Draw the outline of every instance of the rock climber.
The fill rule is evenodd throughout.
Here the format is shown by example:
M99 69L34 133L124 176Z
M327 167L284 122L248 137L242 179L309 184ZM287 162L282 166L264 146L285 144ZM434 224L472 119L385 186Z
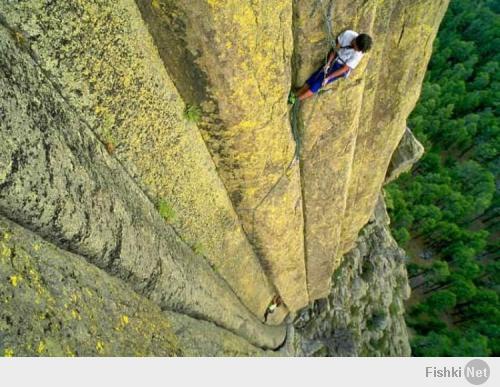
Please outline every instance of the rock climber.
M311 75L300 89L295 94L291 94L289 102L293 104L297 98L302 101L312 96L329 83L341 78L346 78L354 68L356 68L363 56L372 47L372 38L366 34L360 34L351 30L346 30L339 35L336 40L336 48L329 53L327 63Z
M271 301L268 307L265 312L264 316L264 320L266 323L269 315L270 314L274 313L277 308L283 304L283 302L280 296L279 295L275 295Z

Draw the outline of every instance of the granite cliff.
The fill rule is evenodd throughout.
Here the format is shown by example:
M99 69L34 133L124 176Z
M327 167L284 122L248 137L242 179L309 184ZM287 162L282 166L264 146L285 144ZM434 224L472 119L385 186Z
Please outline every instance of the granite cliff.
M293 354L304 356L407 356L411 354L404 316L404 302L409 298L411 289L409 283L405 266L406 254L397 244L390 232L388 216L382 190L372 215L367 223L360 232L354 248L344 255L341 265L336 269L332 278L332 287L327 297L318 300L300 312L294 322L296 332L291 345ZM398 175L409 170L423 154L423 147L407 128L405 133L392 156L385 181L385 185L398 177Z
M287 335L286 319L317 300L327 297L340 279L332 275L355 244L359 233L372 214L393 153L405 130L405 120L417 100L434 39L448 0L369 0L345 1L313 0L240 1L230 0L140 0L14 1L0 3L0 297L4 306L0 312L0 350L2 354L27 355L95 354L112 355L264 355L282 347ZM298 134L292 131L287 97L324 59L331 36L349 28L372 34L375 46L348 80L338 82L316 98L301 105L297 112ZM278 294L284 302L264 321L265 312Z

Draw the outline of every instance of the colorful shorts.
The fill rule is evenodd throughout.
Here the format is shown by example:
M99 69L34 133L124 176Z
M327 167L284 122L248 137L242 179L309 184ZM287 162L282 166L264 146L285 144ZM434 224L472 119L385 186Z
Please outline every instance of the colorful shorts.
M309 85L310 89L313 93L317 93L321 89L325 76L323 71L323 67L321 67L307 79L306 83ZM343 64L335 61L329 70L328 75L334 72L343 67ZM350 70L339 76L333 78L328 81L328 84L340 78L345 78L349 74Z

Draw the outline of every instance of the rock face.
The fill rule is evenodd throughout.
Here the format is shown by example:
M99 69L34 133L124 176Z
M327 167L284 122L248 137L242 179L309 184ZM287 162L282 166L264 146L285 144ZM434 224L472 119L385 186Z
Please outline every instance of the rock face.
M326 22L330 22L333 37L345 29L352 29L370 34L374 41L373 48L347 80L334 83L331 90L315 100L307 101L301 109L303 124L301 162L301 172L305 214L305 239L309 294L311 300L326 296L329 291L331 275L345 252L351 249L359 231L371 215L385 177L390 158L406 127L406 118L416 103L438 25L447 7L448 0L382 0L374 1L303 0L294 2L296 86L301 85L311 72L324 63L325 56L331 46L326 35Z
M331 291L327 298L317 301L310 307L302 310L295 322L298 331L293 341L291 353L303 356L410 356L411 352L404 316L404 301L409 298L411 290L404 263L407 254L397 245L390 232L389 219L382 194L380 195L374 213L369 222L361 231L354 248L344 256L340 267L334 272ZM398 175L410 169L423 155L424 149L408 127L392 157L384 185L395 179Z
M388 343L381 334L403 335L402 330L387 320L387 310L400 316L399 301L390 300L384 290L405 288L395 279L366 280L355 273L367 261L382 273L394 273L399 279L402 268L392 240L385 233L385 222L377 219L363 231L364 237L342 265L343 254L352 248L359 232L372 215L394 149L404 133L405 121L417 99L434 38L449 0L196 0L89 0L61 1L37 0L29 1L2 1L0 10L0 217L26 255L20 256L24 288L14 286L15 267L2 260L0 290L23 305L23 314L30 316L23 328L23 343L8 322L19 317L14 309L0 317L0 345L18 354L33 354L42 342L42 353L55 354L68 349L83 354L134 354L125 348L143 354L262 354L261 349L280 348L286 337L285 316L330 293L332 273L341 265L334 283L335 301L320 301L321 309L344 302L356 305L363 296L375 305L334 315L349 332L366 331L367 318L373 331L352 353L362 354L370 346ZM61 294L78 293L83 300L75 314L84 308L90 275L103 279L91 289L113 310L102 329L84 317L75 329L100 334L107 343L80 343L85 334L62 338L58 332L46 331L46 341L35 319L41 308L27 301L37 291L30 267L50 282L52 274L61 281L51 283L43 302L68 316ZM286 101L291 86L299 86L324 59L332 37L348 28L371 34L375 45L349 79L337 82L320 96L290 109ZM145 331L126 337L106 330L130 312L125 298L144 305L134 321L145 325ZM58 253L39 255L30 245L35 238ZM49 316L51 325L66 330L70 320ZM283 301L264 323L266 312L278 295ZM154 338L159 329L166 334L159 342L149 338L139 344L142 333ZM383 344L385 353L406 353L395 346ZM366 295L366 282L381 291ZM351 298L344 293L346 288L357 289ZM88 304L88 312L99 317L99 312ZM315 342L328 336L323 329Z
M171 312L162 312L157 305L134 292L121 281L106 274L80 257L59 249L36 235L0 216L0 297L2 304L0 315L0 355L17 356L229 356L241 355L246 356L273 355L252 346L239 337L210 323L197 320Z
M414 164L424 155L424 147L415 137L409 128L406 128L405 132L398 146L392 156L386 175L385 184L395 180L403 173L409 171Z
M380 198L373 216L368 224L362 230L354 248L344 256L342 263L335 272L332 289L327 298L315 302L313 306L301 312L295 323L297 330L296 341L297 355L302 356L410 356L410 349L404 317L404 301L411 295L404 261L405 253L392 238L389 228L389 220L382 197Z
M266 1L235 0L225 1L204 0L195 2L188 0L137 0L169 72L184 100L202 109L200 129L247 234L287 306L294 311L308 303L304 257L302 204L298 163L294 162L295 147L288 118L287 99L291 82L291 56L293 47L292 26L292 2L288 0Z
M248 241L197 128L183 118L184 103L166 72L152 39L133 0L122 0L115 2L100 0L65 2L51 2L37 0L28 2L1 2L0 11L10 25L20 29L38 57L39 63L74 109L81 114L108 148L114 148L113 154L127 169L152 201L163 200L169 208L167 219L186 243L205 256L230 285L251 311L261 318L275 293Z
M0 213L36 232L65 249L86 257L90 262L132 285L137 292L146 296L163 308L178 311L216 323L250 340L259 346L274 348L284 341L284 328L266 326L250 313L228 286L210 267L202 257L194 253L162 218L117 161L108 155L104 147L62 97L26 49L19 47L3 25L0 30L0 95L4 118L0 123L2 164L2 177L0 195Z

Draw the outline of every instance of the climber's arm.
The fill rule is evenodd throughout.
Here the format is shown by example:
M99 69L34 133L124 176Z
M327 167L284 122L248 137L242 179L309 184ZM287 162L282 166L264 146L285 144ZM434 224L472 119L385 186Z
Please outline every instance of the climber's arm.
M325 74L331 66L334 60L337 56L337 51L339 50L340 46L340 44L338 38L336 40L336 48L331 50L328 56L327 62L325 66L324 65Z
M333 48L329 54L327 64L328 62L328 66L331 66L331 64L336 57L337 55L336 50L337 52L340 47L340 44L337 37L336 43L336 47L334 51Z
M331 73L325 80L325 82L328 82L329 80L339 76L343 74L349 70L350 69L348 65L344 65L344 66L337 70Z
M335 51L333 50L332 50L329 55L328 58L328 65L331 65L332 61L335 59L336 55Z

